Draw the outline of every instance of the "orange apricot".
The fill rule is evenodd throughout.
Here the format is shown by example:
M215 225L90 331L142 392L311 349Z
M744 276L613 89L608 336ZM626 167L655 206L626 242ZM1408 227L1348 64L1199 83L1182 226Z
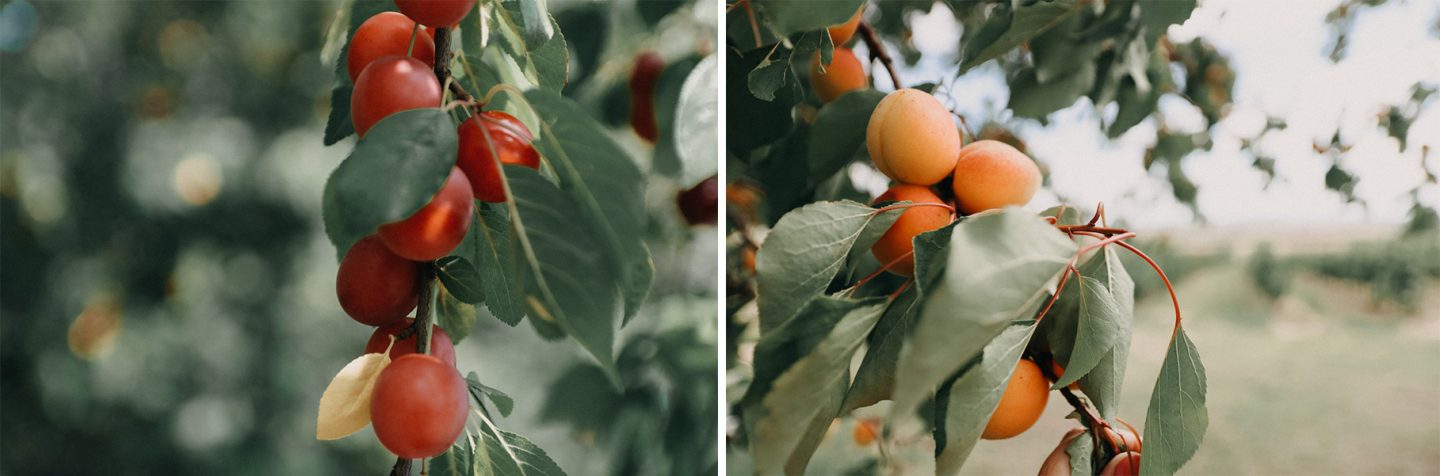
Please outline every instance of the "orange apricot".
M913 239L919 234L941 228L953 221L953 212L946 206L921 205L905 208L897 220L872 247L872 253L882 266L890 263L889 272L911 277L914 273ZM907 201L917 204L933 204L944 205L944 202L927 187L899 183L877 198L875 202L900 201Z
M1060 366L1058 362L1051 361L1052 372L1056 378L1058 382L1058 380L1063 377L1064 372L1064 368ZM1076 383L1072 383L1067 387L1071 390L1078 390L1078 382Z
M826 28L832 40L833 45L837 47L843 46L852 38L858 27L865 7L863 2L851 18L844 23L831 26Z
M891 93L878 103L869 120L866 131L867 150L878 170L896 181L918 185L932 185L941 181L955 169L955 162L961 150L961 138L950 113L934 96L916 89L902 89Z
M1019 360L999 403L982 433L982 438L992 440L1009 438L1020 434L1027 430L1039 419L1048 401L1049 385L1039 366L1031 360Z
M818 96L823 103L829 103L846 93L854 90L866 88L869 84L862 65L851 49L838 47L834 50L831 63L821 71L820 58L818 54L812 59L810 81Z
M1139 436L1129 429L1122 427L1111 426L1105 430L1107 439L1116 447L1121 448L1122 451L1138 452L1142 451L1143 443Z
M966 215L1013 205L1022 206L1028 203L1038 189L1041 182L1041 174L1037 165L1028 156L1009 145L995 140L980 140L965 146L959 153L954 166L954 176L952 183L958 206Z

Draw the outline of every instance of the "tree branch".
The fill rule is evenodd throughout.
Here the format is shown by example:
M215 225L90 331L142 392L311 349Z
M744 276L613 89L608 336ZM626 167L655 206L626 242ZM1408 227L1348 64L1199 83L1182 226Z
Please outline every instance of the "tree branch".
M903 89L903 87L892 60L884 46L867 22L862 21L858 25L857 30L861 35L870 53L872 61L878 59L888 72L895 90Z

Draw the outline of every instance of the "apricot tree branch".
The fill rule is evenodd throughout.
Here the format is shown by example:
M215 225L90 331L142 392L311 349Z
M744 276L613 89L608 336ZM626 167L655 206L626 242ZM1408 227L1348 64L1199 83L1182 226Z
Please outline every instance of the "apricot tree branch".
M889 73L894 89L899 90L903 87L892 60L884 46L867 22L861 21L858 25L857 30L860 34L868 49L872 60L878 59Z

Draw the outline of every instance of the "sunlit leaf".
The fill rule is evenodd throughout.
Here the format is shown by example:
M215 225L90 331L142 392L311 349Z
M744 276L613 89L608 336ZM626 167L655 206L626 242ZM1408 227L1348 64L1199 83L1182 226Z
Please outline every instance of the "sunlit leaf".
M371 422L370 405L374 386L380 374L391 363L387 353L373 353L360 356L350 362L338 372L323 392L319 404L316 438L320 440L333 440L347 436L363 428Z
M1194 345L1182 328L1176 328L1160 370L1147 411L1144 429L1144 456L1141 460L1141 474L1158 475L1173 474L1193 456L1203 439L1209 423L1208 412L1205 405L1207 391L1205 370Z

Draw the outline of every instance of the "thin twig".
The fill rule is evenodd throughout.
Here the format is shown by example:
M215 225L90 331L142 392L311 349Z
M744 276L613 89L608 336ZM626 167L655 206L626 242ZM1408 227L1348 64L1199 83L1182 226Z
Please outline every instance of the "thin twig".
M872 60L879 60L888 72L894 89L898 90L903 87L892 60L884 46L867 22L861 21L858 25L857 30L866 44Z

